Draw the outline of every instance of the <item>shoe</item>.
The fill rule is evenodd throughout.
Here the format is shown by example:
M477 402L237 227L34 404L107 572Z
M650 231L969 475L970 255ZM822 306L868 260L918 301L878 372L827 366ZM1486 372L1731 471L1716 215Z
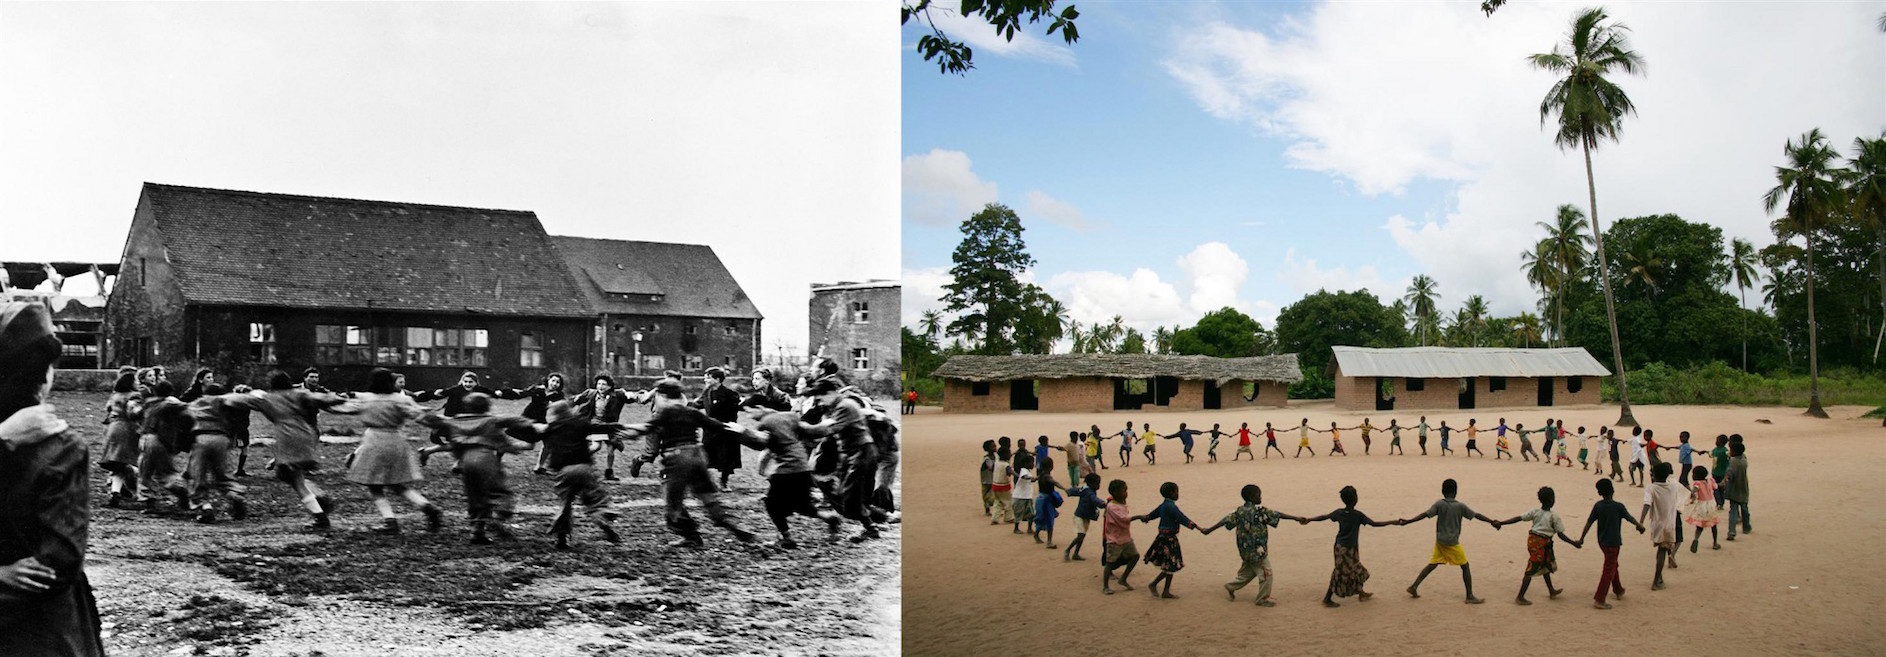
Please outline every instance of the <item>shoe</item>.
M842 525L842 519L835 515L832 515L825 518L829 532L834 534L838 532ZM992 521L991 524L1000 524Z
M105 505L106 507L115 509L120 508L120 504L122 500L122 496L116 493L112 493L107 500Z
M218 522L214 511L206 509L197 513L194 518L194 521L201 524L215 524Z
M611 543L620 544L622 540L618 532L609 524L600 524L599 529L603 535L606 541Z
M555 549L560 550L570 550L571 547L568 541L568 534L557 534L555 541Z
M246 478L250 476L250 473L245 470L238 470L231 475L236 478Z
M773 546L780 549L787 550L797 549L798 544L790 539L783 538L774 542Z
M304 530L315 531L325 531L331 529L331 524L327 513L316 513L312 521L304 526Z
M425 449L419 449L417 450L419 457L419 463L422 468L426 466L432 453L424 450Z
M533 473L539 475L547 475L551 473L547 468L543 467L538 467L533 470Z
M484 532L480 531L474 533L470 540L470 544L475 545L491 545L493 542L488 538Z
M615 475L615 471L612 469L606 469L604 475L603 480L612 482L619 481L619 478Z
M323 514L331 514L337 506L328 495L323 494L316 497L317 506Z
M880 534L876 528L872 527L868 527L850 539L852 543L862 543L868 540L880 538Z
M245 500L240 498L234 498L229 501L229 514L232 519L237 520L243 520L247 518L248 514L248 508Z
M703 541L696 535L691 537L684 537L678 540L669 543L669 547L684 548L698 548L704 545Z
M374 533L385 535L398 535L402 533L397 520L392 518L384 519L382 526L373 530Z
M443 514L436 506L430 505L420 508L427 520L427 532L437 532L443 527Z

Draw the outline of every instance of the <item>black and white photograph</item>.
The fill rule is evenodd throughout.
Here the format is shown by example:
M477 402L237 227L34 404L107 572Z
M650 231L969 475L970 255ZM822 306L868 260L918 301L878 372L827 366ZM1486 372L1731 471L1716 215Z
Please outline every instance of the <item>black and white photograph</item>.
M877 2L497 3L0 3L0 655L255 656L444 655L885 655L901 650L901 349L900 41L895 4Z

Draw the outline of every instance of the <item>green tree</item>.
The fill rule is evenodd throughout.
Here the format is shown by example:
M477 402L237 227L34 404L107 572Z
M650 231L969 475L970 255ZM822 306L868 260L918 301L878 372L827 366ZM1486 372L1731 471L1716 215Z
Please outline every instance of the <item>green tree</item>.
M1851 204L1850 213L1858 223L1879 236L1876 258L1878 262L1878 273L1882 322L1878 330L1871 362L1877 363L1882 341L1886 339L1886 130L1876 139L1856 138L1846 174L1846 194Z
M1015 353L1014 333L1017 324L1031 309L1027 302L1034 300L1033 285L1023 283L1018 277L1036 262L1027 252L1020 218L1007 206L991 203L962 223L960 229L964 237L952 253L951 283L945 286L944 311L957 316L946 328L946 334L964 337L972 351L980 354L1005 355Z
M1523 347L1530 348L1534 342L1543 342L1539 317L1530 313L1521 313L1517 318L1510 321L1512 337L1518 340Z
M1622 252L1621 257L1625 267L1625 283L1641 283L1654 293L1657 289L1662 276L1663 260L1657 256L1655 246L1643 241Z
M1435 303L1438 296L1438 283L1425 274L1418 274L1412 280L1406 291L1404 298L1415 318L1415 323L1421 337L1420 346L1426 346L1430 344L1431 329L1438 328Z
M1120 348L1118 353L1129 354L1142 354L1147 353L1147 342L1145 336L1135 328L1125 328Z
M935 345L944 325L942 321L941 313L935 310L925 310L920 315L918 327L922 336Z
M1374 347L1398 347L1408 341L1407 328L1391 309L1366 290L1332 293L1321 289L1281 310L1276 321L1276 334L1279 351L1296 353L1306 372L1327 375L1331 366L1331 346L1344 345Z
M1739 307L1746 309L1746 290L1760 281L1760 275L1757 267L1759 263L1754 247L1746 240L1737 238L1732 241L1730 260L1731 275L1737 287L1740 297ZM1746 317L1744 315L1741 326L1743 335L1742 346L1742 369L1748 372L1747 351L1747 332Z
M1037 354L1050 353L1055 343L1065 336L1069 322L1064 305L1037 286L1026 284L1021 302L1022 311L1015 324L1014 339L1016 349L1022 353Z
M1173 349L1175 353L1186 355L1205 355L1225 358L1246 357L1260 355L1266 331L1260 322L1231 307L1226 307L1205 315L1192 327L1179 330L1173 335Z
M1054 12L1056 0L961 0L957 13L965 17L977 17L991 25L997 35L1011 42L1024 22L1032 25L1045 20L1049 23L1045 34L1053 36L1058 30L1067 44L1075 44L1079 37L1075 22L1080 14L1073 5L1066 6L1058 13ZM936 61L941 73L965 74L974 67L972 49L962 42L952 38L936 26L931 14L933 9L931 0L906 0L902 7L902 23L907 25L912 18L920 18L931 32L919 38L917 49L926 61Z
M1580 232L1585 218L1582 212L1570 204L1558 206L1553 223L1535 222L1547 232L1544 242L1556 275L1553 328L1560 345L1564 340L1564 316L1566 304L1566 291L1585 268L1589 258L1588 246L1592 241L1591 237Z
M1613 298L1605 258L1590 152L1604 140L1616 141L1624 116L1634 114L1634 105L1622 89L1605 77L1614 71L1632 74L1644 69L1643 59L1630 48L1627 37L1628 28L1620 23L1607 23L1608 16L1602 8L1590 8L1575 14L1565 43L1555 45L1551 52L1531 55L1528 59L1534 67L1564 76L1553 85L1539 107L1542 125L1556 113L1558 118L1554 142L1563 149L1579 147L1585 156L1591 223L1606 303L1621 408L1618 426L1634 426Z
M1806 287L1810 384L1809 416L1828 418L1820 403L1818 380L1818 348L1815 303L1814 255L1817 235L1838 213L1841 194L1832 162L1836 154L1816 127L1796 140L1790 140L1783 150L1789 165L1776 167L1777 185L1762 196L1764 210L1771 213L1778 207L1785 207L1785 214L1774 223L1775 233L1784 239L1797 234L1806 240Z
M904 379L909 380L929 378L936 368L940 367L944 358L936 348L932 340L913 331L908 327L900 327L902 340L902 364Z

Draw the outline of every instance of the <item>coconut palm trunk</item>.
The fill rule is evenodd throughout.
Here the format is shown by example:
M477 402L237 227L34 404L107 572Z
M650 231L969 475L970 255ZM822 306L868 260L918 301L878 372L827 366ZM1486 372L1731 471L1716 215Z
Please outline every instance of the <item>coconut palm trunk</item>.
M1813 258L1815 251L1814 230L1805 230L1808 249L1806 254L1807 302L1809 333L1810 379L1810 403L1806 414L1818 418L1828 418L1827 414L1821 405L1818 382L1818 357L1817 322L1815 316L1815 278Z
M1594 245L1599 268L1601 286L1604 294L1615 369L1619 391L1620 415L1616 426L1636 426L1628 396L1628 382L1622 354L1613 294L1609 277L1603 237L1596 208L1595 182L1589 144L1583 150L1587 174L1591 225L1594 232Z

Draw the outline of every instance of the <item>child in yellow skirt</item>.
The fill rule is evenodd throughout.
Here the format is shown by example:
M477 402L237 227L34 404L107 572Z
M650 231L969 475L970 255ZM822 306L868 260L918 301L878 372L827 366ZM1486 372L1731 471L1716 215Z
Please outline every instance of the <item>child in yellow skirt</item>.
M1466 602L1470 604L1482 604L1484 600L1473 596L1470 566L1465 553L1459 542L1463 519L1479 520L1497 526L1494 520L1474 511L1465 504L1456 500L1458 486L1456 480L1448 479L1442 483L1443 498L1435 502L1429 509L1414 517L1399 522L1404 525L1432 517L1437 519L1436 528L1437 536L1430 562L1406 591L1414 598L1419 598L1418 588L1424 579L1442 564L1460 566L1466 593Z

